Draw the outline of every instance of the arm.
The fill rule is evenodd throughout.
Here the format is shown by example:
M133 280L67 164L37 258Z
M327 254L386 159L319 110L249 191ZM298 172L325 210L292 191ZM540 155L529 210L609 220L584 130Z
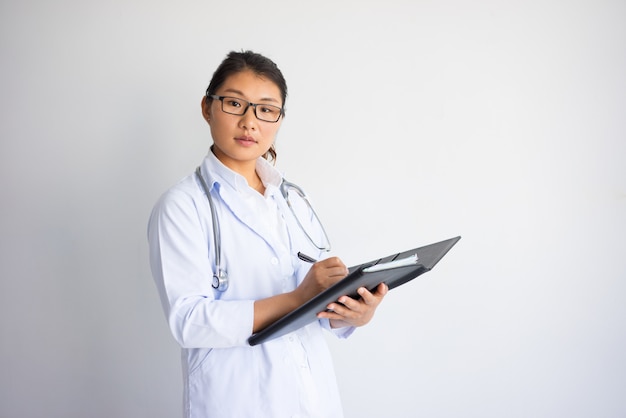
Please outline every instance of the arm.
M314 264L309 271L300 285L294 290L290 292L255 301L254 306L254 319L253 332L259 331L283 316L297 308L318 294L346 276L348 271L346 267L337 256L320 261Z
M207 205L196 205L191 195L181 190L167 194L155 207L149 223L148 233L152 271L173 336L182 347L225 347L246 344L248 337L304 303L347 275L347 267L337 258L330 258L319 262L312 266L299 286L292 291L257 300L216 300L211 285L212 266L209 259L212 254L210 232L203 232L210 224L203 226L201 219L210 219L210 214L198 213Z
M193 191L181 187L167 193L159 200L151 215L148 230L151 269L172 334L180 346L188 348L207 347L227 347L245 344L252 328L254 300L223 301L215 298L215 292L211 286L213 269L210 260L213 249L209 248L210 234L210 222L204 225L202 219L210 219L207 205L195 205ZM197 199L206 198L200 194ZM206 213L199 212L206 209Z

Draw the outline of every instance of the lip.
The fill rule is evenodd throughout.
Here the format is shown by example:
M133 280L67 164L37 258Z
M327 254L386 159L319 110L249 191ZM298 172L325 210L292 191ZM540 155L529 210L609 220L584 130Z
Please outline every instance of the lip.
M235 141L242 145L246 146L250 146L258 143L258 141L252 137L243 135L244 136L234 137Z

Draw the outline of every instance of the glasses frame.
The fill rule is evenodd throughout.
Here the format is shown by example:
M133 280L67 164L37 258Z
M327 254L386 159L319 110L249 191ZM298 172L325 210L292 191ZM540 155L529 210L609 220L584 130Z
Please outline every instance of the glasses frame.
M221 102L221 110L225 113L238 116L242 116L245 115L249 108L253 106L255 117L259 120L264 122L273 123L277 123L284 114L284 108L278 106L261 103L253 103L243 99L233 96L223 96L212 94L207 93L207 97ZM261 119L257 113L258 105L265 106L271 106L280 109L280 111L277 119L273 121L271 120ZM246 107L243 109L242 113L234 113L224 110L224 98L229 98L236 99L243 102L247 103Z

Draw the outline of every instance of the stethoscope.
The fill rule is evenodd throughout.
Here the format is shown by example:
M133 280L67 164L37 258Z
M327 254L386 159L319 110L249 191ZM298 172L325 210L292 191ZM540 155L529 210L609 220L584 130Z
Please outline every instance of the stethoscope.
M303 190L295 184L282 179L279 189L285 200L292 214L298 225L312 245L323 251L330 251L331 247L327 234L317 214L310 203ZM201 173L201 168L197 167L195 173L199 179L207 197L211 213L211 217L213 230L213 236L215 252L215 264L216 266L212 281L212 287L218 291L223 292L227 290L229 285L229 280L227 272L222 268L221 259L221 243L220 228L214 203L208 186ZM306 204L313 215L322 232L324 241L320 245L314 241L298 218L289 198L289 190L295 191Z

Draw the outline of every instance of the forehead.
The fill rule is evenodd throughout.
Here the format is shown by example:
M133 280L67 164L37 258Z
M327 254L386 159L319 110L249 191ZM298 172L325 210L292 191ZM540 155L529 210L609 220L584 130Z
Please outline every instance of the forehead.
M259 101L272 101L280 104L282 100L279 87L272 81L249 70L243 71L232 74L226 78L223 84L218 90L220 95L231 94L240 95L244 98L252 102Z

